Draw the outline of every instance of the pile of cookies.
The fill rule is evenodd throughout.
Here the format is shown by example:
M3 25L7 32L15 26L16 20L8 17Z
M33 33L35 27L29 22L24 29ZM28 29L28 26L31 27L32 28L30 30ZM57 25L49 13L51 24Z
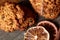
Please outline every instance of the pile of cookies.
M35 16L31 10L26 7L19 5L14 5L16 4L6 2L6 3L0 6L0 29L1 29L7 32L11 32L15 30L24 30L28 27L34 24L35 22Z

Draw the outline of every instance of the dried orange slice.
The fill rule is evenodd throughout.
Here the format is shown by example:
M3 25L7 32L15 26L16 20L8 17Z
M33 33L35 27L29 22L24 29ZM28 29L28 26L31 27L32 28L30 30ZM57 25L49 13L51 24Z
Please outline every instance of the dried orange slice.
M37 26L42 26L49 32L50 36L50 40L57 40L57 31L58 33L57 26L55 24L49 21L42 21L38 23Z
M47 30L43 27L41 26L37 26L39 27L32 27L28 29L24 36L24 40L49 40L49 34Z

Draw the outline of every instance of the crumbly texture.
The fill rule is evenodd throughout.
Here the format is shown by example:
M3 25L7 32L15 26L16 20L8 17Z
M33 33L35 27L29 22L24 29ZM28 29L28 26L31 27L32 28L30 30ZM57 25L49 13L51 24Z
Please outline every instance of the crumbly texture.
M35 22L35 20L34 19L29 17L29 18L26 19L20 26L20 31L26 30L29 26L32 26Z
M21 9L23 9L24 13L24 18L22 24L20 24L20 30L23 31L21 30L25 30L30 26L32 26L35 22L35 14L29 9L25 7L21 7L20 5Z
M31 11L27 8L23 7L25 6L18 5L14 5L16 4L6 2L4 6L3 4L0 8L0 29L1 29L8 32L12 32L12 31L20 29L20 30L24 30L28 27L34 24L35 20L34 21L35 17L34 19L35 15L31 12L33 11Z
M5 5L0 7L0 29L5 30L3 31L9 32L10 31L11 32L18 29L18 25L19 25L16 20L15 18L17 17L14 15L14 9L13 4L11 4L5 3Z
M59 12L59 0L30 0L31 3L36 12L38 12L39 15L45 17L47 19L54 19L58 16Z
M47 30L43 27L42 26L38 26L36 27L32 27L28 29L24 36L24 40L49 40L49 34Z
M17 19L19 23L19 24L23 23L25 13L24 12L22 8L20 8L24 6L22 6L16 5L16 7L15 14Z

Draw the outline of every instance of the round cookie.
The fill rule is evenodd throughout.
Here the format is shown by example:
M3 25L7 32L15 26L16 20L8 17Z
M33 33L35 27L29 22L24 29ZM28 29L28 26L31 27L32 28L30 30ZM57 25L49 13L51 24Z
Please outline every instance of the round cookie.
M14 11L12 10L13 8L13 4L11 4L5 3L5 5L0 7L0 29L1 29L7 32L10 31L11 32L17 29L18 29L18 24L15 18Z
M33 27L29 28L25 34L24 35L24 40L49 40L50 35L47 30L43 27L41 26L36 26L38 27Z
M18 29L22 30L23 29L24 30L28 27L34 24L35 22L35 16L31 10L24 6L18 5L12 3L6 2L5 4L1 5L0 10L0 23L1 21L0 25L1 23L0 28L1 29L8 32L10 31L11 32L15 30L19 30ZM13 22L14 23L11 22L12 20ZM4 25L5 25L5 26L4 27Z
M29 0L32 5L32 6L39 15L40 16L42 16L46 18L47 19L54 19L58 16L59 12L59 0Z
M24 13L19 6L8 2L5 3L5 4L0 7L0 29L1 29L8 32L10 31L11 32L15 30L18 30L19 29L19 25L18 20L19 20L21 24L22 22Z

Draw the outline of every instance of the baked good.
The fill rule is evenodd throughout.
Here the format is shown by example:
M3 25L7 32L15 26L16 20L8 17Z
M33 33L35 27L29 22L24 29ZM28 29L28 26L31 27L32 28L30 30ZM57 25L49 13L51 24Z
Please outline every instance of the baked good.
M32 27L28 29L24 35L24 40L49 40L50 35L46 29L42 26L38 26L36 27Z
M35 15L33 14L31 10L30 10L26 7L19 5L14 4L9 2L4 3L6 4L1 5L0 10L0 29L1 29L8 32L10 31L11 32L15 30L19 30L18 29L22 30L23 29L24 30L28 27L34 24L35 22L34 18L35 20Z
M24 16L25 14L22 8L23 6L16 5L15 16L16 14L16 18L18 21L20 25L24 20Z
M5 0L5 3L7 1L13 3L18 3L22 1L23 0Z
M59 12L59 0L29 0L32 5L32 6L39 15L40 16L42 16L46 18L47 19L54 19L58 16Z
M23 30L27 30L25 29L29 28L29 26L33 26L31 25L35 24L35 14L28 8L24 6L22 8L20 5L21 8L24 12L24 16L23 21L20 25L20 30L22 31Z
M20 26L20 31L26 30L29 26L32 26L35 22L36 21L32 18L29 17L24 21L23 22Z
M23 0L1 0L0 3L0 4L4 4L6 2L17 3L21 2Z
M19 25L17 22L16 17L14 13L14 6L13 8L14 5L13 4L5 3L5 5L2 5L0 8L0 29L1 29L7 32L11 32L18 29L18 25Z

